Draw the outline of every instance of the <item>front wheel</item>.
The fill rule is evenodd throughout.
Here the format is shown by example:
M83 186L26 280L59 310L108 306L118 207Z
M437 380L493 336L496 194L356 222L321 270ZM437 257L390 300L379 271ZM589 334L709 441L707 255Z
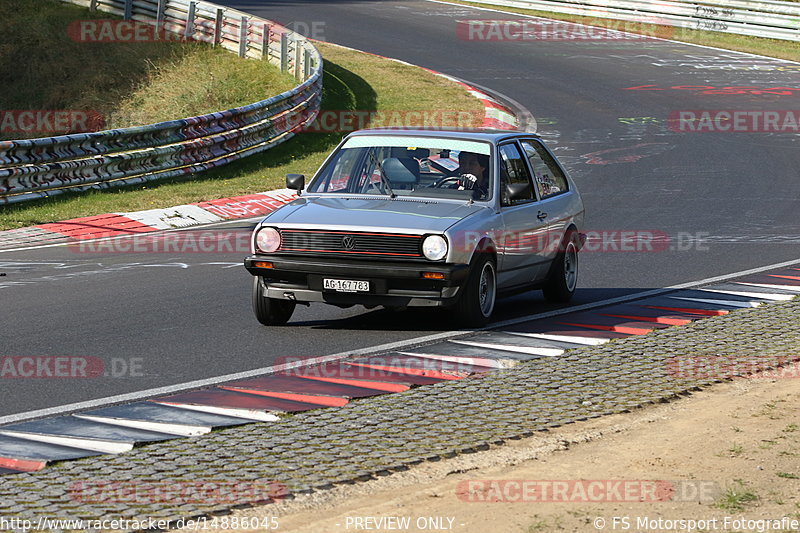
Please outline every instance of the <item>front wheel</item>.
M294 311L296 305L294 301L269 298L265 296L264 286L259 277L255 275L252 292L252 304L255 315L257 319L261 324L269 326L280 325L285 325L291 317Z
M559 251L552 265L547 282L542 288L545 299L553 303L565 303L571 300L576 288L578 276L578 234L574 231L570 231L566 235Z
M455 307L456 314L463 325L471 327L479 327L484 325L489 321L494 309L497 291L496 278L496 268L494 259L488 255L480 255L471 269L466 283Z

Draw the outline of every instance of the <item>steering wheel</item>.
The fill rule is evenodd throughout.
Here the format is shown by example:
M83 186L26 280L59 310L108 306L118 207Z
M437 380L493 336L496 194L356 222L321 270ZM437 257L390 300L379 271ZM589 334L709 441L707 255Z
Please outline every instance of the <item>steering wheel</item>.
M442 178L436 182L431 186L434 188L440 188L449 182L456 183L460 182L461 178L460 176L448 176L443 178Z

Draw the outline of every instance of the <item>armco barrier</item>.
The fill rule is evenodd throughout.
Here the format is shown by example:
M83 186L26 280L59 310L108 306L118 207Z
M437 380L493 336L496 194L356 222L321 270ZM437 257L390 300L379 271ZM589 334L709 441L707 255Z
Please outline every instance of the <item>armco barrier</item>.
M0 142L0 205L50 196L69 190L82 190L140 183L209 169L269 148L289 138L315 118L319 110L322 87L322 59L315 47L303 37L275 23L206 2L175 0L63 0L145 23L154 23L171 33L225 47L244 57L263 58L294 75L301 83L290 91L255 103L215 113L143 126L54 137Z
M771 0L752 1L748 0L703 0L698 2L679 0L660 0L656 2L649 0L470 0L476 3L499 6L546 11L590 17L604 18L677 27L688 29L715 31L760 37L795 41L800 40L800 3Z

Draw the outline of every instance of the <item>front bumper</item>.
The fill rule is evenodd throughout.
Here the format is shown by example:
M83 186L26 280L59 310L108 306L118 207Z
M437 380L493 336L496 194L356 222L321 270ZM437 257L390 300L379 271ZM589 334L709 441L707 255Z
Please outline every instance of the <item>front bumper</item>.
M461 287L467 279L469 267L465 265L408 261L371 261L327 258L323 260L292 256L259 254L247 257L243 263L250 273L263 279L265 296L270 298L294 300L300 302L322 302L338 305L356 305L398 307L443 306L454 302ZM370 292L339 292L322 288L325 278L366 281L370 283ZM426 279L422 277L423 272L441 274L443 279ZM270 262L273 268L257 267L254 262Z

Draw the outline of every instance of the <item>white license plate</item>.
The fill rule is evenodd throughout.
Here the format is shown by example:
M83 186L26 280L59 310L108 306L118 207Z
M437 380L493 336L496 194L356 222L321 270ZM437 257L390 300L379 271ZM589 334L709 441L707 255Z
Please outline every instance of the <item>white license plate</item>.
M369 281L348 280L336 279L326 279L323 280L325 290L334 290L340 292L367 292L370 290Z

